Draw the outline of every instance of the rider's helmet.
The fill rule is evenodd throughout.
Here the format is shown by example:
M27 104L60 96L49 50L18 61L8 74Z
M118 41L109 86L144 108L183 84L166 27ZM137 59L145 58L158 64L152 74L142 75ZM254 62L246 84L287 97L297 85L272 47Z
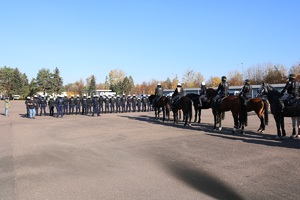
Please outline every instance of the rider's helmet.
M203 81L201 84L201 86L205 86L207 84Z
M248 80L247 78L245 81L246 84L249 84L250 82L249 78Z
M227 77L226 76L222 76L221 79L222 81L226 81L227 79Z
M296 78L295 74L289 74L289 78L288 76L289 80L290 81L291 81L295 79Z
M161 87L161 84L159 83L158 82L157 87Z
M177 87L182 87L181 83L179 83L178 82Z

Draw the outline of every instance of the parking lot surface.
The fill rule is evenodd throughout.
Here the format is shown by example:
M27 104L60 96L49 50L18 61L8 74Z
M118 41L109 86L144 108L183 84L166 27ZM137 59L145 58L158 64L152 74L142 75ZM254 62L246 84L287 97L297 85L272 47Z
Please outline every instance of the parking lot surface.
M10 115L6 117L1 115L0 124L1 128L0 139L0 199L11 200L53 199L58 200L91 199L106 199L131 200L138 199L160 200L231 199L298 199L300 195L298 187L300 183L299 158L300 140L296 139L275 140L276 130L273 116L269 114L269 124L263 134L255 132L259 126L259 120L253 113L249 113L249 120L245 135L231 133L233 122L230 112L226 113L222 131L212 131L213 117L210 110L203 110L201 124L193 123L191 127L184 127L182 122L175 126L172 121L163 123L159 120L155 120L153 112L118 113L102 114L98 117L78 115L66 115L62 118L57 118L46 116L38 116L34 119L25 118L25 106L24 101L11 101ZM286 129L289 137L291 134L291 119L286 118Z

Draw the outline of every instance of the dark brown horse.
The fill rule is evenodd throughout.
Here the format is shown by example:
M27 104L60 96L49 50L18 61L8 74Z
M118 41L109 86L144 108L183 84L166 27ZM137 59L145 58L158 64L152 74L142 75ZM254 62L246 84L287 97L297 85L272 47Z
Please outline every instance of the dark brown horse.
M188 125L191 126L192 110L192 101L189 97L183 96L174 101L174 96L175 98L177 94L174 92L172 96L172 99L173 103L171 104L171 108L173 112L174 122L175 123L177 124L178 122L178 116L179 110L182 110L183 114L183 116L184 126Z
M253 111L256 113L260 120L260 126L258 130L258 131L263 132L265 129L265 125L268 124L268 105L267 101L259 97L250 99L247 103L246 110L245 112L242 108L242 103L239 97L240 96L228 96L224 98L223 99L219 106L213 105L212 104L212 108L214 117L214 128L215 130L218 123L219 125L219 130L223 129L222 128L221 124L221 120L224 119L226 110L227 111L231 111L234 121L234 127L232 131L234 134L237 128L241 128L241 132L243 135L244 131L244 128L247 124L247 112ZM207 93L207 95L211 98L215 97L217 95L215 90L211 89Z
M294 99L295 102L290 102L293 104L286 104L286 105L282 112L282 110L281 106L279 102L280 97L282 96L279 91L272 86L264 82L258 92L259 95L267 95L268 100L270 104L271 112L273 115L276 125L277 131L277 135L276 140L281 140L285 138L286 136L285 126L284 121L284 117L291 117L293 122L293 132L291 138L299 137L298 136L298 134L300 130L299 127L299 123L298 126L298 133L296 133L296 122L300 122L300 99ZM289 103L289 102L285 102L285 103Z
M155 95L150 95L149 98L149 100L151 104L154 109L155 113L155 119L160 119L159 114L161 109L163 113L163 116L162 121L164 122L167 115L167 119L169 122L170 118L170 99L165 96L159 97L158 97Z
M201 113L202 109L207 109L211 108L211 104L212 104L211 100L206 97L205 96L202 100L202 107L199 106L200 96L200 95L193 93L188 93L190 94L186 94L185 96L190 98L193 102L194 112L194 122L196 122L198 118L198 123L202 122L201 121ZM203 99L206 99L204 102Z

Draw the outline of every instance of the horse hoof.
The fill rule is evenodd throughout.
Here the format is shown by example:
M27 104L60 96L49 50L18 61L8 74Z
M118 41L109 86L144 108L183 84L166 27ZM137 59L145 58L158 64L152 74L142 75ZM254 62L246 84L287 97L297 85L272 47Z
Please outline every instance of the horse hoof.
M193 125L189 124L187 125L191 127Z
M217 129L221 131L222 129L222 127L220 127Z
M244 133L245 135L245 131L241 131L242 136Z

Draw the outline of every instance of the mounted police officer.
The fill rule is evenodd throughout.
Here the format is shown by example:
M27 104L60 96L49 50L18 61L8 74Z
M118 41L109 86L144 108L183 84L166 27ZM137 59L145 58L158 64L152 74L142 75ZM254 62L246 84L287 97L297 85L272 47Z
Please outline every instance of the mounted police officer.
M203 103L201 102L205 100L204 97L206 97L206 88L207 90L205 82L202 82L200 85L200 90L199 103L199 107L202 107Z
M220 82L216 91L218 93L214 99L214 100L216 104L216 107L221 101L221 99L227 96L228 96L229 84L227 82L227 78L226 76L222 76L221 78L221 82Z
M40 106L40 115L41 117L43 112L44 112L44 116L46 116L46 112L47 102L44 96L45 95L42 95L40 101L39 100Z
M281 96L282 96L279 100L281 107L282 111L284 108L284 101L288 101L289 100L298 98L299 94L299 83L300 82L296 81L296 77L295 74L289 74L288 79L285 86L281 92ZM287 93L287 94L284 93L288 92Z
M158 83L156 88L155 89L155 98L153 100L153 106L155 107L156 102L163 96L163 89L160 83Z
M243 87L239 95L241 99L244 103L244 105L247 105L247 103L252 97L252 86L250 84L250 80L248 79L246 79Z
M176 105L176 104L180 98L184 95L184 89L182 87L181 83L178 83L176 88L173 94L172 101L172 106Z

